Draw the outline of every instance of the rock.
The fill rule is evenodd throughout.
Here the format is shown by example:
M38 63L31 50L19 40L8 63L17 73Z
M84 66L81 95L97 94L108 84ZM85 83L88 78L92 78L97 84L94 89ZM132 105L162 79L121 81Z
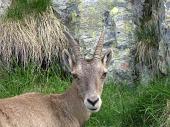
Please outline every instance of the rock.
M164 74L165 75L169 74L168 73L168 65L166 57L166 46L163 40L162 39L159 43L159 51L158 60L158 64L160 72Z
M129 2L122 0L121 2L117 2L116 5L117 11L118 12L113 14L113 19L115 23L115 36L117 44L115 48L117 49L117 51L114 57L115 61L115 63L111 65L112 67L113 78L119 82L126 82L130 84L133 82L131 62L131 58L133 58L131 55L131 48L129 47L133 47L134 43L133 30L134 32L134 26L132 21L133 19L132 8L133 10L131 2Z
M133 19L135 20L133 20L135 24L135 25L139 25L140 24L140 20L142 17L144 12L143 9L145 0L133 0L133 13L134 15Z
M73 24L71 19L70 17L68 22L72 24L72 25L72 29L69 25L66 24L75 37L78 38L82 49L81 49L85 56L85 58L90 59L94 53L95 47L99 38L101 31L105 30L105 36L104 47L103 52L104 52L109 48L111 48L114 52L114 54L113 59L109 68L109 76L110 78L120 82L132 82L131 73L131 63L130 48L133 44L132 42L134 41L133 34L132 13L132 7L130 2L126 2L125 0L121 0L121 2L117 1L111 1L89 0L83 0L79 3L74 2L68 5L68 1L61 0L58 4L58 0L53 0L54 9L63 17L62 15L70 15L70 13L68 9L72 4L76 7L73 9L76 14L80 16L81 17L75 17L77 22ZM67 18L65 18L64 20L65 24L67 22ZM77 26L73 27L75 24ZM61 6L63 7L58 7Z
M0 0L0 16L3 16L8 8L11 4L12 0Z
M170 0L162 1L158 1L150 0L152 1L140 0L133 0L134 20L135 25L136 29L140 28L140 27L142 23L149 24L149 21L152 21L152 24L156 24L154 29L154 33L155 31L157 37L157 41L158 47L156 47L152 54L154 61L154 62L152 65L150 65L155 67L151 67L146 63L142 61L144 63L142 64L134 62L136 63L134 64L140 64L141 67L137 70L139 72L139 76L141 79L141 83L145 83L144 84L154 79L154 75L158 75L159 72L164 75L168 75L170 71L169 60L170 62L168 55L167 55L169 51L170 47L169 48L170 38L170 21L169 23L170 15L170 10L169 6ZM148 21L148 19L144 19L143 15L150 18ZM148 13L148 11L152 12L153 13ZM157 64L154 65L154 63L155 63Z
M57 17L61 18L62 22L68 27L73 35L75 35L76 39L77 37L75 33L77 33L79 29L80 22L79 20L80 16L80 12L78 8L78 6L80 2L77 0L78 1L62 0L52 0L52 3L54 11L57 13Z
M170 14L170 0L167 0L166 3L165 7L166 5L165 10L166 10L165 13L165 24L169 25L168 26L168 28L166 28L167 34L166 33L165 38L167 38L167 42L166 40L167 44L166 59L168 66L168 72L170 75L170 35L169 37L170 33L170 20L169 22Z

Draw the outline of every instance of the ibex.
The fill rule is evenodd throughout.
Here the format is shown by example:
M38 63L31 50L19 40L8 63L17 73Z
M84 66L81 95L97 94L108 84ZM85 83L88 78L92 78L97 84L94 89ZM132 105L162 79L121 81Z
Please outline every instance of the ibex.
M0 127L79 127L84 126L85 121L89 119L91 113L99 111L102 103L101 98L103 87L104 82L107 72L107 68L111 59L112 53L110 49L102 56L102 52L104 37L104 33L102 33L97 44L95 52L91 60L85 60L82 56L80 52L80 47L78 42L74 40L72 36L68 32L64 31L64 33L70 44L72 46L74 57L65 49L62 53L64 63L67 67L73 76L73 80L72 85L65 93L61 94L57 94L45 95L38 93L27 93L22 95L0 100Z

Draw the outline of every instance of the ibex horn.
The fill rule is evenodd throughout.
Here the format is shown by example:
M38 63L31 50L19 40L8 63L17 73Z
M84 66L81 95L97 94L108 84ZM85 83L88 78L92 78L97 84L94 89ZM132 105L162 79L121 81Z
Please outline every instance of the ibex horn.
M76 60L80 60L82 58L80 50L80 46L78 42L74 40L74 38L70 35L71 34L66 31L64 31L64 33L69 42L69 43L73 49L73 50Z
M103 45L104 39L104 32L101 33L101 34L98 42L94 53L94 58L96 59L100 59L101 57Z

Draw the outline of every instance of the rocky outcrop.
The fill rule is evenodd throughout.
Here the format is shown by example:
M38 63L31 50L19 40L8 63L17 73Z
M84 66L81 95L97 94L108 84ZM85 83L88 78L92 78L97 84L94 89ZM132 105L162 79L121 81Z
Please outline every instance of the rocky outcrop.
M169 4L169 0L163 1L165 0L135 0L134 2L133 0L134 16L134 24L136 25L136 29L138 29L143 25L148 24L146 25L150 26L154 24L154 31L152 31L156 34L150 36L155 36L156 39L154 44L159 46L154 46L154 53L152 54L154 61L153 63L151 62L152 65L154 65L154 67L150 67L150 65L146 63L144 62L146 61L139 62L135 61L135 72L136 70L140 73L138 75L142 84L147 84L150 80L154 79L154 76L159 74L164 75L168 75L170 66L169 65L170 60L169 57L169 25L168 27L169 21L168 22L169 16L169 11L170 7ZM145 37L149 39L149 34ZM136 42L137 45L139 43L137 39Z
M6 11L10 5L12 0L0 0L0 16L4 15Z
M56 16L61 19L61 20L63 23L64 24L68 27L71 33L76 36L76 32L77 34L80 26L80 12L78 6L81 3L77 0L70 1L68 0L52 0L52 2L53 8L56 13Z
M170 74L170 19L169 21L170 17L170 0L166 0L164 4L164 1L160 1L163 3L160 4L162 9L160 9L161 14L162 14L160 18L160 22L161 22L160 26L161 36L162 37L160 42L159 45L159 58L160 62L159 66L160 70L163 74L168 75Z
M112 78L116 79L115 80L115 81L122 82L133 83L133 79L132 72L134 64L134 54L131 53L131 52L134 47L135 38L134 37L134 27L133 18L132 3L128 1L124 0L119 1L121 2L117 1L115 4L116 6L111 10L115 24L115 33L116 43L117 41L116 47L112 47L115 51L113 61L114 59L114 63L111 64L112 71L111 74Z
M63 2L60 1L62 6L57 8L58 4L57 0L54 0L54 8L58 13L61 17L70 17L66 19L63 19L67 21L70 19L72 20L68 21L72 23L76 21L74 30L65 22L66 24L69 28L74 33L75 37L79 39L81 47L82 47L82 51L87 59L91 57L93 53L98 39L101 31L105 28L105 36L104 51L108 48L112 49L114 53L113 59L109 68L109 78L116 80L114 81L122 82L122 81L131 83L133 78L132 77L132 71L131 67L132 63L132 58L134 58L130 56L131 47L132 49L134 42L133 32L132 11L132 7L131 2L127 2L126 0L121 0L121 2L117 1L118 2L112 1L88 0L84 0L79 3L74 2L70 3L63 0ZM69 8L74 8L72 12L68 12Z

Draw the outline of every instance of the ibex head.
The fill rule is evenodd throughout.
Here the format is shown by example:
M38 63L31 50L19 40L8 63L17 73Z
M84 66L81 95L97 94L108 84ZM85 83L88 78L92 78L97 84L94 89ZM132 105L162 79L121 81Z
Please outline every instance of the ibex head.
M96 112L99 111L100 108L102 103L101 96L103 88L104 81L106 77L107 71L108 66L112 56L112 52L113 51L109 50L102 56L102 52L104 37L104 33L101 33L101 35L97 44L95 52L93 58L90 60L85 60L82 56L80 52L80 47L78 42L74 40L72 36L67 32L64 32L67 38L73 49L73 52L75 57L71 56L69 52L66 50L63 51L63 55L62 53L64 63L70 71L73 76L73 81L76 86L78 90L78 93L82 99L83 102L88 111L92 112Z

